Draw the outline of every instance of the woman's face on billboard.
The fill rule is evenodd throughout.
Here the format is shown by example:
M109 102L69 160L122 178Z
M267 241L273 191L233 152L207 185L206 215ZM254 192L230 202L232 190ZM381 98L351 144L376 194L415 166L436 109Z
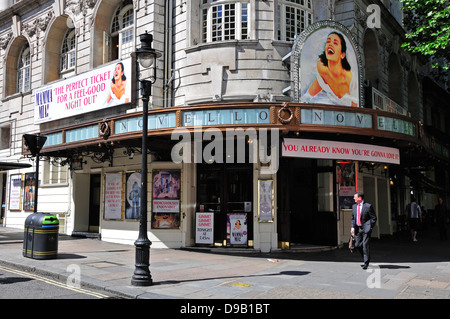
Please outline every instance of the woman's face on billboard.
M345 57L345 53L342 52L342 48L341 41L340 37L336 34L330 34L327 39L325 46L325 53L328 60L331 61L337 62L341 60Z

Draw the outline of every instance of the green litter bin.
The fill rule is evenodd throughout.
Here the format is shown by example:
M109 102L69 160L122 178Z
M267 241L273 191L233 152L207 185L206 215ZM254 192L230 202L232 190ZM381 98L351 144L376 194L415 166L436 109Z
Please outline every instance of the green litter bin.
M58 246L59 222L58 218L54 215L46 213L33 213L26 218L24 230L23 256L35 259L50 259L57 258Z

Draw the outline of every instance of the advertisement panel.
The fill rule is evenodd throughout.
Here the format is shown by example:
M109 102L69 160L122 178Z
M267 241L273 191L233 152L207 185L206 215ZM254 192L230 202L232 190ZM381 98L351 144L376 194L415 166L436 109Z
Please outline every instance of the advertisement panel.
M123 175L120 171L119 173L105 173L104 196L104 220L122 220L123 188Z
M312 24L302 32L293 47L294 70L293 75L294 87L294 100L303 103L311 103L358 107L362 107L361 71L361 57L356 41L350 31L343 25L334 21L319 21Z
M126 186L125 193L125 215L126 219L140 219L140 211L141 189L141 173L136 171L137 172L126 172L125 177L125 188Z
M174 229L180 227L180 211L181 189L181 170L160 170L154 169L153 172L152 208L152 229Z
M196 244L214 244L214 212L196 212L196 221L195 225L196 229L196 238L195 240Z
M76 76L41 87L33 91L34 101L34 123L38 124L82 114L131 102L132 88L132 77L131 58L113 63Z
M282 156L305 158L336 159L341 160L353 160L360 161L377 162L395 164L400 164L400 153L399 149L375 145L357 143L339 142L323 140L297 139L291 138L285 138L282 147Z
M22 180L22 174L13 174L15 175L10 175L9 196L9 209L12 210L21 210Z
M247 213L227 213L227 235L229 244L234 245L247 245L248 238L247 225Z
M339 195L339 209L350 209L354 203L353 196L356 191L356 182L357 180L355 162L340 161L336 163L336 175L338 187Z

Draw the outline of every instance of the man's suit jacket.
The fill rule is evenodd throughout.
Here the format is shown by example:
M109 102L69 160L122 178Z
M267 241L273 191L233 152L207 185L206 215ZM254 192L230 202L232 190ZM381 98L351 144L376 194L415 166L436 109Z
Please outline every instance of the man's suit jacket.
M370 232L374 226L377 220L377 218L373 207L370 203L363 202L363 203L361 211L361 223L362 231L366 233ZM358 230L357 221L357 204L354 204L352 208L352 228L356 229L355 230L355 234Z

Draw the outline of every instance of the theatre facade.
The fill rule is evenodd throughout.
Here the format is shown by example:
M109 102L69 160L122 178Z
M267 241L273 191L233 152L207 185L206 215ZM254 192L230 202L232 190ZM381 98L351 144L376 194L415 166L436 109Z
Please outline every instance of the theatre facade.
M95 236L107 241L133 244L138 235L141 186L141 155L144 150L148 155L148 235L153 248L206 247L242 248L262 251L295 250L300 244L338 246L348 241L354 191L364 191L366 200L374 205L378 218L372 236L393 235L398 229L404 206L412 193L430 207L438 192L448 190L448 145L423 130L424 114L420 81L423 61L404 52L398 44L404 34L391 12L382 6L380 10L389 22L383 22L382 29L370 29L365 23L365 3L350 0L352 16L347 19L348 6L335 4L331 11L320 10L329 1L190 1L181 5L177 2L99 0L87 1L59 1L35 4L31 12L23 0L0 12L6 22L0 26L1 52L5 67L2 76L2 105L7 111L2 117L2 131L9 134L8 146L0 150L2 160L33 164L31 168L13 169L3 173L3 225L20 228L34 207L35 161L22 139L24 133L39 134L47 138L41 152L38 211L56 214L60 220L60 232L70 235ZM149 113L142 115L142 102L137 82L136 60L130 53L140 46L138 34L153 33L153 47L163 54L157 62ZM422 165L430 168L437 162L446 182L439 188L430 184L435 175L410 169ZM141 149L143 116L148 117L147 150ZM29 82L20 82L28 73L20 73L29 61ZM10 79L22 85L11 87ZM34 20L38 28L30 29Z

